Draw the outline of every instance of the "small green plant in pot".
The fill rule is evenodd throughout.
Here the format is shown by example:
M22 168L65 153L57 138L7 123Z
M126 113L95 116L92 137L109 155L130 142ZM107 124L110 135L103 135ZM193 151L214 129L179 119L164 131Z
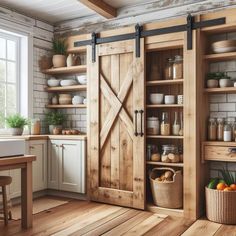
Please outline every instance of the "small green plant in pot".
M54 39L53 42L53 52L54 54L52 59L53 65L53 67L57 68L60 67L65 67L66 65L66 53L67 47L65 41L65 39Z
M219 86L222 88L227 87L231 87L233 84L232 80L231 82L231 77L229 77L226 73L222 73L221 77L219 79Z
M22 135L24 128L25 125L29 125L27 124L29 123L27 119L23 117L19 114L13 114L15 115L11 115L7 117L6 118L6 123L9 128L10 128L11 134L12 135Z
M223 73L221 72L209 72L211 73L207 73L206 78L206 84L208 88L217 88L219 85L219 80L221 77Z
M46 121L49 126L49 133L52 134L53 134L53 130L56 128L60 129L61 130L62 130L62 126L63 124L66 120L66 119L65 115L59 112L50 112L46 113Z

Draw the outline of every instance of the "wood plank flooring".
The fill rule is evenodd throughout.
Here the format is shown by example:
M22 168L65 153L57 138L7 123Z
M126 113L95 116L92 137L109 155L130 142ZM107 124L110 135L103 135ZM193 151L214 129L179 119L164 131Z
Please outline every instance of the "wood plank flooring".
M188 236L236 236L236 226L228 226L215 223L202 219L195 222L187 219L174 216L169 216L142 211L99 203L74 200L70 200L68 203L37 214L33 216L34 224L32 229L22 231L20 221L10 221L9 225L6 228L1 221L0 224L0 236L30 236L34 235L43 236L51 235L58 236L80 236L78 235L95 236L101 235L108 236L118 236L122 235L129 236L139 236L143 235L148 236L175 236L179 235Z

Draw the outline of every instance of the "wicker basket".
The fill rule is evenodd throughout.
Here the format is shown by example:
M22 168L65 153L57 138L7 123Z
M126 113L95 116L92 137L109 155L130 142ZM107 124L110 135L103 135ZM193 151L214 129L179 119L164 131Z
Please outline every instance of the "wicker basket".
M212 189L210 189L206 187L205 189L206 195L206 212L207 218L211 221L223 224L236 224L236 191L220 191Z
M176 171L171 168L159 167L161 168L153 168L149 175L152 193L154 204L161 207L178 209L176 208L182 208L183 204L183 178L181 172L182 171ZM155 180L156 178L161 176L165 171L170 171L174 173L173 180L172 182L160 182Z

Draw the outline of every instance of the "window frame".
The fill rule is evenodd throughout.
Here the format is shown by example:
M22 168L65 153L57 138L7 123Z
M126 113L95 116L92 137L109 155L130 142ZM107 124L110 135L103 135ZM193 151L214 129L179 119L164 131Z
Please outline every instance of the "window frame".
M21 98L20 89L21 80L20 71L20 66L21 62L20 59L21 57L20 52L21 54L20 46L20 42L21 38L19 36L11 34L12 33L2 32L0 30L0 38L2 38L6 40L5 56L7 57L3 58L0 58L0 60L5 62L6 64L6 81L0 83L5 85L5 97L6 101L5 102L4 113L4 117L6 117L7 107L7 95L8 97L7 89L7 85L15 85L16 87L16 113L20 113L20 96ZM7 78L8 76L8 62L14 62L16 66L15 77L16 75L16 81L15 83L11 82L8 82ZM15 61L8 59L7 50L7 40L16 42L15 43Z

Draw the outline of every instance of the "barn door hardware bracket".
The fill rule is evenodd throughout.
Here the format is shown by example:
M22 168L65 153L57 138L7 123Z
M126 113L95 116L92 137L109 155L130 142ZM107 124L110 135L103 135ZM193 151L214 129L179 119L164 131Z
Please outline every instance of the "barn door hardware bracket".
M191 50L192 48L192 33L193 29L194 17L190 14L188 14L187 19L187 50Z
M92 61L93 63L96 62L96 45L97 37L96 33L93 32L91 36L91 40L92 50Z
M140 42L142 27L138 24L136 24L135 29L135 43L136 57L140 57Z
M134 33L123 34L119 35L112 36L100 38L101 37L97 37L97 34L93 33L92 36L91 40L89 40L74 42L74 47L79 47L87 45L92 45L92 61L95 62L96 60L96 45L99 44L115 42L135 39L136 45L136 56L140 58L140 38L144 38L150 36L162 35L165 34L181 32L187 32L187 48L188 50L192 49L192 32L193 30L225 24L226 20L226 18L225 17L208 20L196 22L195 23L194 18L190 13L187 17L187 23L185 24L167 27L163 28L148 30L144 31L142 27L138 25L136 25Z

